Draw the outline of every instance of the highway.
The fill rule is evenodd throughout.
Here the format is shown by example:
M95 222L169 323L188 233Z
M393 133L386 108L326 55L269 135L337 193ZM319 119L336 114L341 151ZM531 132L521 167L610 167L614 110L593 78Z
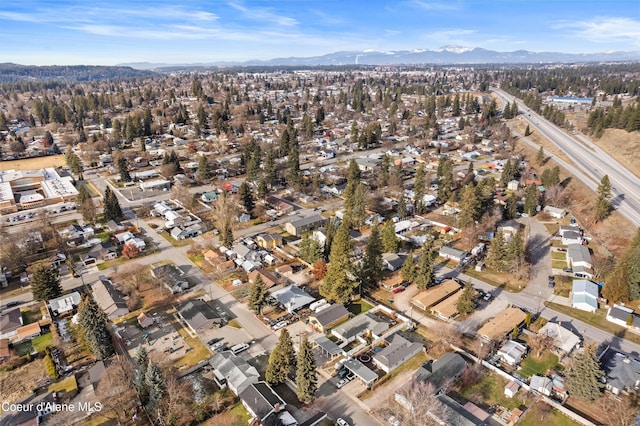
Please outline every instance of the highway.
M640 227L640 179L618 162L612 157L583 136L578 141L524 105L521 101L517 101L520 115L529 123L531 129L536 131L554 144L571 159L577 169L581 171L581 176L576 174L577 178L581 179L589 188L596 190L599 182L604 175L608 175L612 185L612 202L616 209L635 225ZM499 89L492 90L504 103L515 101L514 97Z

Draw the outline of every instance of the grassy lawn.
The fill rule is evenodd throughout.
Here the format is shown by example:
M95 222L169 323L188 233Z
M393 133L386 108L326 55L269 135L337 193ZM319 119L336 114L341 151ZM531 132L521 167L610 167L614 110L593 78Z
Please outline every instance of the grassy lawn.
M362 300L355 301L347 308L349 312L353 313L355 315L366 312L373 308L373 306L367 302L361 299Z
M19 356L23 356L29 354L33 352L33 347L31 341L26 341L14 345L14 349L15 353Z
M175 361L175 365L180 365L187 369L212 356L206 346L197 338L190 337L186 329L176 322L174 326L187 345L191 348L184 356Z
M83 426L109 426L116 425L118 424L116 419L112 419L99 415L93 415L87 420L83 422Z
M53 346L53 336L50 332L43 335L35 337L31 340L31 344L36 352L41 352L45 350L45 348Z
M554 368L558 363L558 358L554 353L547 352L540 358L534 357L533 355L529 355L526 359L522 361L520 373L525 377L530 377L534 375L545 375L548 370Z
M549 234L553 235L558 233L559 231L559 226L561 225L554 223L545 223L544 225L547 230Z
M594 313L583 311L562 305L550 302L546 302L544 305L556 311L570 316L607 332L628 340L637 344L640 344L640 336L628 331L624 328L606 320L606 315L607 311L604 309L599 309Z
M566 260L562 260L552 259L552 268L559 269L563 269L567 267L567 265Z
M562 245L562 240L558 239L553 239L550 241L550 245L553 247L562 248L566 248L567 246L563 244Z
M51 384L48 389L50 391L55 391L59 393L63 392L69 394L74 392L78 390L77 380L76 382L75 376L71 376L56 383Z
M517 408L524 404L518 397L508 398L504 395L504 388L507 383L507 381L493 374L487 374L477 383L462 390L461 393L463 397L476 403L483 403L487 405L500 405L510 409Z
M195 264L199 269L206 273L210 273L214 272L215 268L208 262L204 259L204 255L201 253L195 255L187 254L187 256L191 262Z
M94 235L95 238L99 238L102 242L108 242L110 238L110 232L108 231L104 231Z
M245 424L249 423L252 417L248 412L244 406L239 402L228 411L235 416L240 417L241 421Z
M473 268L469 268L464 271L465 274L477 279L482 280L494 286L502 288L510 292L520 292L526 286L526 282L522 281L516 281L513 276L486 268L482 272L478 272Z
M560 252L551 252L551 256L552 260L559 260L564 262L565 264L566 262L566 253Z
M232 319L228 321L227 325L238 329L242 328L242 327L238 321L234 319Z
M559 426L572 426L580 424L567 417L557 410L552 408L543 402L539 402L532 407L529 410L519 423L522 426L538 426L541 424Z

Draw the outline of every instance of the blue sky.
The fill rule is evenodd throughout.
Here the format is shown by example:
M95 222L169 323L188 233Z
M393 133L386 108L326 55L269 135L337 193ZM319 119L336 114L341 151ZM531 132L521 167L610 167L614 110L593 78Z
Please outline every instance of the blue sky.
M447 44L507 51L520 49L577 53L618 50L640 51L640 0L392 0L248 0L168 1L114 0L107 2L96 0L1 0L0 5L0 61L39 65L61 64L97 64L110 65L126 62L186 63L259 59L294 56L315 56L342 50L395 50L436 49Z

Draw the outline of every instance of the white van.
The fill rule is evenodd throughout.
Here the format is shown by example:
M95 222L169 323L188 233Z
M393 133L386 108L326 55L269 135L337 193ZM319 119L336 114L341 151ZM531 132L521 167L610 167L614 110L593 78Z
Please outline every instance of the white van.
M245 343L240 343L230 348L233 354L237 354L246 350L249 348L249 344Z

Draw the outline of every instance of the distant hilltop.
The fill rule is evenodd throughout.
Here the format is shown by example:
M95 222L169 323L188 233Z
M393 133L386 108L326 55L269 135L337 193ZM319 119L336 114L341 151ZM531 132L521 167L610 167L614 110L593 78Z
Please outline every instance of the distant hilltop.
M177 69L204 67L256 66L327 66L350 65L416 65L501 64L567 63L606 62L640 61L640 51L632 52L607 52L579 54L555 52L535 52L524 50L520 50L509 52L501 52L477 48L471 48L459 46L446 46L438 49L422 49L395 51L376 51L372 50L358 51L341 51L320 56L306 57L289 57L266 60L254 60L231 62L219 61L202 63L180 64L154 63L144 62L120 64L120 65L142 70L152 70Z
M85 65L63 66L38 66L22 65L11 63L0 63L0 82L35 81L48 81L52 80L76 82L101 80L110 79L120 79L142 77L148 77L156 75L154 72L125 66L93 66Z

